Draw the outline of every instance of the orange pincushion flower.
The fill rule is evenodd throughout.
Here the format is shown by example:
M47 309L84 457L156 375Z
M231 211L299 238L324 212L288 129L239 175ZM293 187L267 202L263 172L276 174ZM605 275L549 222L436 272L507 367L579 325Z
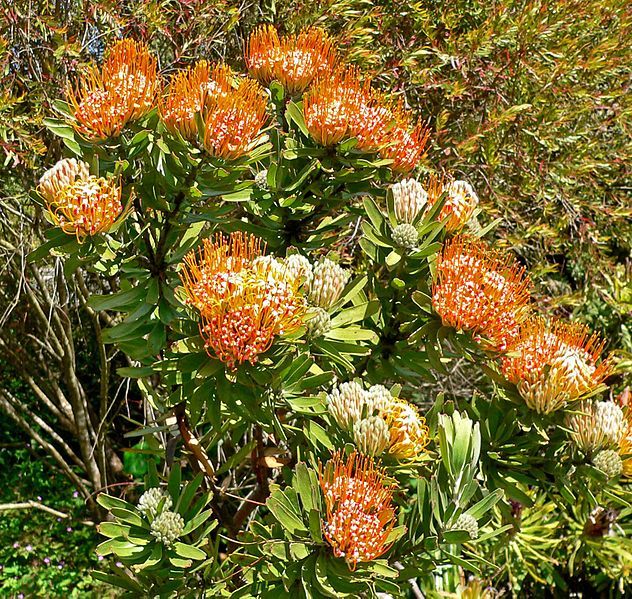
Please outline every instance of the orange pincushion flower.
M188 303L197 309L201 316L200 332L204 340L207 351L211 351L231 369L246 361L254 364L260 354L268 350L277 336L293 331L300 326L305 310L304 300L298 291L299 283L286 269L270 257L264 256L261 241L253 236L235 232L228 238L218 234L213 240L205 239L199 252L191 252L185 258L181 277Z
M393 398L388 401L380 413L385 420L389 429L390 437L390 444L388 452L397 459L415 459L423 453L430 440L429 435L429 429L424 418L420 415L416 406L402 399Z
M370 85L366 83L358 97L356 114L350 114L349 135L359 140L356 146L357 150L368 152L375 152L385 147L389 142L390 129L393 123L394 117L393 111L382 95L375 91L370 89Z
M298 34L279 37L274 27L267 25L259 28L251 34L246 48L245 59L251 75L266 85L274 79L278 80L290 95L294 95L303 92L318 75L332 71L336 62L336 53L333 47L333 41L325 32L318 28L308 28Z
M56 225L69 235L75 235L80 243L88 236L93 236L106 231L111 227L124 210L121 201L121 188L119 182L113 179L107 179L89 175L86 179L77 179L60 191L53 202L48 202L48 208Z
M151 56L145 44L131 40L121 40L115 44L107 55L101 70L92 68L80 82L77 89L68 88L68 98L73 108L75 121L74 126L77 131L90 139L103 140L120 134L126 124L139 119L153 108L160 84L158 79L156 62Z
M408 173L417 167L424 154L430 135L430 130L421 123L411 126L410 114L400 105L394 112L395 123L388 133L389 144L380 149L380 153L383 158L394 160L390 167L394 172Z
M261 130L267 119L266 111L267 101L262 89L257 82L251 79L247 79L242 81L237 89L216 97L209 110L205 123L205 135L204 144L206 149L211 155L228 160L232 160L240 158L257 146L261 139Z
M324 536L332 547L334 555L345 559L353 571L358 563L374 560L386 552L390 547L389 537L396 520L392 503L393 487L386 484L384 470L376 467L372 458L355 452L345 459L341 451L337 451L323 469L319 464L319 482L324 495L326 508L326 520L323 524Z
M324 146L332 146L350 136L350 125L358 116L362 99L367 93L367 83L362 83L355 69L337 70L331 77L318 80L305 95L303 100L305 121L307 129L316 142Z
M462 236L458 236L446 242L437 262L436 275L432 292L433 307L441 317L444 324L458 329L470 331L477 336L484 336L496 350L504 350L519 331L519 323L526 317L529 298L529 279L513 257L492 251L483 241Z
M267 84L273 80L275 75L275 67L280 49L280 40L275 27L271 25L263 25L256 29L250 36L245 49L245 59L246 65L251 75L262 83Z
M197 136L197 126L195 120L195 114L200 113L204 119L208 110L219 96L224 96L232 90L232 73L229 67L221 64L212 67L205 61L201 61L193 67L179 72L172 78L166 94L160 104L160 113L163 121L171 131L179 131L184 138L194 140Z
M501 370L508 381L515 384L528 407L540 413L547 414L559 409L568 403L595 389L611 372L611 363L607 359L599 362L605 343L595 334L591 334L587 327L581 324L556 321L550 324L540 317L532 317L521 326L519 334L507 350L511 353L501 360Z

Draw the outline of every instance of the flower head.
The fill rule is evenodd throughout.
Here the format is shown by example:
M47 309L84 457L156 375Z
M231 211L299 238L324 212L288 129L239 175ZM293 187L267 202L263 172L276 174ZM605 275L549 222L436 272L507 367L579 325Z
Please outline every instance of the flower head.
M350 111L349 136L357 138L356 150L367 152L376 152L387 146L389 142L390 130L393 124L395 117L393 110L382 94L371 89L370 82L365 82L359 90L354 106L356 112Z
M160 542L167 546L171 545L183 534L185 523L181 515L169 510L165 509L151 522L151 534Z
M458 518L454 525L453 529L460 530L465 530L469 534L471 539L477 539L479 532L479 528L477 520L471 515L466 513L462 513Z
M157 515L160 502L164 499L162 510L167 510L171 508L172 504L172 499L164 490L159 487L155 487L149 489L142 494L138 502L138 510L145 515L149 515L153 517Z
M80 243L88 236L93 236L109 230L123 211L123 206L121 202L121 187L119 181L89 175L86 179L76 179L73 183L62 188L57 194L54 200L47 202L48 208L55 225L61 228L67 235L75 235Z
M503 255L490 250L484 242L466 237L458 236L446 242L437 262L436 276L433 286L433 306L445 325L471 332L476 335L485 337L496 349L504 350L519 332L519 323L526 317L529 298L529 279L525 275L525 270L509 255Z
M262 138L261 131L267 119L267 101L262 89L257 82L251 79L244 79L236 90L232 90L224 94L217 95L209 108L205 123L205 132L204 145L209 154L227 160L235 160L247 154L258 145Z
M351 136L350 125L356 121L360 112L361 103L368 92L368 83L361 83L357 69L338 69L328 77L323 77L314 83L303 99L305 122L307 129L316 142L323 146L332 146Z
M412 224L420 213L426 208L429 198L427 192L419 181L409 178L392 185L390 189L393 197L393 203L395 215L398 223L403 224L407 223Z
M245 49L245 59L246 65L251 75L262 83L267 84L273 80L275 75L275 67L280 51L280 40L276 28L271 25L262 25L253 32L250 36Z
M431 131L421 123L412 125L410 115L400 105L394 112L394 124L388 132L388 144L381 148L380 153L382 157L393 161L390 167L394 172L408 173L416 168L424 155Z
M355 423L365 417L373 414L373 403L369 398L367 393L359 382L352 381L343 383L333 388L327 397L327 404L328 410L340 428L347 431L351 431Z
M82 180L88 179L90 175L89 170L89 165L83 161L78 161L73 158L68 159L67 158L59 161L51 168L44 173L39 182L38 191L45 200L50 203L55 203L65 189L74 183L77 179Z
M333 69L337 59L332 38L320 28L307 28L298 34L279 37L275 28L269 25L265 25L252 32L246 47L245 60L251 75L263 83L268 84L274 79L278 80L289 94L293 95L301 93L309 86L316 77Z
M166 93L160 103L160 110L161 118L169 130L179 132L185 139L192 140L197 138L198 130L194 116L199 113L203 119L220 96L228 95L232 90L232 73L229 67L221 64L212 67L205 61L201 61L194 66L179 72L173 76Z
M593 459L593 465L600 470L605 473L608 478L613 478L618 476L622 473L623 465L621 458L617 451L608 449L600 451Z
M81 79L77 88L69 88L67 94L73 109L76 130L90 139L101 140L120 134L126 124L139 119L153 108L160 85L157 73L157 65L145 44L128 39L118 41L108 53L101 70L93 68Z
M327 309L331 308L339 299L349 279L349 272L330 260L325 258L313 267L313 273L309 295L308 299L313 305Z
M199 252L191 252L185 258L181 277L188 303L199 311L201 318L200 332L208 352L213 351L218 358L232 369L246 361L254 364L260 354L268 350L275 337L292 331L300 326L305 310L304 301L298 290L299 282L289 277L286 269L275 261L264 259L261 241L254 236L234 232L229 238L219 235L212 239L205 239Z
M471 217L479 202L478 197L469 183L459 180L453 180L446 183L442 178L431 175L428 180L427 185L430 190L429 195L429 206L434 205L441 195L445 193L445 200L438 217L440 221L445 221L445 227L447 231L452 232L457 231L463 227Z
M300 281L302 287L305 291L309 291L312 282L313 274L313 267L307 258L300 254L292 254L285 258L285 264L290 276Z
M429 442L429 430L424 417L420 415L418 409L412 404L402 399L392 398L380 412L388 427L390 437L388 453L397 459L414 459L419 457L424 451Z
M331 318L329 314L325 309L319 307L313 308L313 313L305 323L308 337L314 339L321 337L331 330Z
M389 447L390 439L390 434L388 426L382 417L378 416L370 416L354 423L353 430L353 436L354 442L360 452L365 455L373 456L377 456L381 454Z
M414 248L417 244L419 238L419 234L417 230L413 225L406 223L400 223L392 230L392 238L394 243L398 246L409 250Z
M510 353L502 359L501 366L503 374L508 381L515 384L528 407L540 413L547 414L561 408L566 404L595 389L611 372L611 363L607 360L599 361L604 345L597 335L591 334L584 325L557 321L550 323L539 317L532 317L520 326L520 332L508 349Z
M345 460L341 452L336 452L324 468L319 467L319 482L324 495L326 508L326 520L323 524L323 533L333 550L334 556L344 558L351 569L355 569L358 563L374 560L390 549L389 537L395 523L395 514L392 504L393 487L386 484L384 471L376 467L372 459L354 452Z
M624 414L620 407L611 401L598 401L584 400L573 408L573 413L568 414L565 422L566 426L571 432L571 437L576 446L586 453L591 453L601 448L614 446L618 444L623 433L625 425Z

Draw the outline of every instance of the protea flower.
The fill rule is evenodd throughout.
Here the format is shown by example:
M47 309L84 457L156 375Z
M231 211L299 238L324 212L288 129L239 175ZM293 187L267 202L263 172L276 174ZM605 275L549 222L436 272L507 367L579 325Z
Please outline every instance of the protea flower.
M258 83L250 78L242 81L238 88L228 93L217 95L209 108L205 123L205 134L204 145L209 154L227 160L235 160L245 155L257 146L261 140L261 130L267 119L266 111L267 105L266 97Z
M521 326L519 334L508 349L510 353L501 360L502 372L509 382L516 384L518 390L528 406L539 413L547 414L556 410L598 387L611 372L611 364L609 360L600 360L605 343L583 325L558 321L548 323L540 317L532 317Z
M429 442L429 429L424 418L419 413L416 407L403 399L391 398L380 412L388 427L390 438L388 453L399 460L418 458L424 451Z
M430 131L423 123L412 124L410 114L400 106L394 112L394 124L388 132L388 144L380 148L380 156L393 161L390 167L394 172L407 173L415 169L419 164L424 154L430 135Z
M353 452L346 460L341 452L336 452L324 468L319 467L319 482L324 495L326 508L326 519L323 524L323 533L333 550L334 555L345 559L351 570L355 570L358 563L374 560L386 552L390 547L389 537L395 523L395 514L392 504L393 487L386 483L384 470L376 467L372 458Z
M195 115L199 113L204 121L208 111L213 105L219 96L224 96L232 92L232 72L229 67L221 64L212 67L205 61L201 61L194 66L178 73L172 77L170 84L165 95L160 102L160 113L163 121L171 131L178 131L185 139L194 140L197 136L198 130L195 120Z
M355 107L356 112L350 114L349 131L349 136L357 139L356 149L365 152L376 152L385 147L389 143L390 129L395 119L393 111L383 95L370 88L370 83L366 82L357 97Z
M623 412L617 404L611 401L598 401L584 400L572 409L574 413L569 413L566 418L566 426L571 432L571 437L574 443L585 453L592 453L601 448L617 446L623 433L625 421Z
M339 299L349 279L349 272L327 258L325 258L313 267L311 284L308 298L311 304L326 309L330 309Z
M454 232L462 229L474 212L479 203L478 197L469 183L459 180L451 180L445 181L444 177L439 177L435 175L431 175L426 182L429 199L428 204L430 208L445 193L445 198L443 206L438 216L438 220L445 221L445 227L448 232Z
M321 74L331 72L337 60L332 38L319 28L309 28L302 31L297 35L288 35L280 38L274 27L267 25L259 28L251 34L246 49L245 58L250 74L264 84L268 84L274 79L278 80L289 94L294 95L301 93Z
M108 179L89 175L87 178L77 179L71 184L62 188L53 201L48 201L47 206L55 225L60 227L67 235L74 235L81 244L87 236L92 236L108 231L121 214L124 208L121 202L121 187L119 181L112 178Z
M445 325L471 332L477 337L484 337L496 350L505 350L510 342L518 335L520 322L526 317L529 298L529 279L525 275L525 269L519 266L515 259L509 255L503 255L493 251L482 241L462 236L458 236L446 242L437 262L436 275L432 290L433 306Z
M260 240L252 235L234 233L229 237L218 235L213 239L205 239L201 250L189 253L185 258L181 276L188 303L199 311L201 318L200 331L209 355L215 355L232 370L244 362L256 363L260 354L268 350L276 337L292 331L300 326L305 309L304 301L298 290L299 282L289 276L287 271L281 264L273 265L273 261L263 260L263 248Z
M84 180L90 178L89 165L85 162L71 158L58 161L52 168L48 169L40 179L38 187L39 194L49 203L55 203L65 188L71 185L77 180Z
M418 181L414 179L404 179L390 187L393 198L393 203L396 220L400 224L412 224L420 213L427 207L429 196L423 185Z
M316 81L304 97L303 104L306 127L316 142L324 146L332 146L351 136L350 126L359 116L362 101L368 92L368 84L361 82L357 70L353 69L339 69L329 77L324 77Z
M127 123L138 120L154 107L160 84L157 74L157 65L145 44L131 40L121 40L114 45L107 55L100 72L95 66L80 80L76 89L69 88L67 93L69 101L73 108L74 126L78 132L92 140L103 140L120 134Z

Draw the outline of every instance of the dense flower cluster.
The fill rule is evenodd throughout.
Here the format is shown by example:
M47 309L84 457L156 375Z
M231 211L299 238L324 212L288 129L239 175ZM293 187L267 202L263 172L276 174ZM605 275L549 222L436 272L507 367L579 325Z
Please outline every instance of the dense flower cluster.
M507 380L517 385L518 390L528 406L539 413L547 414L561 408L568 403L595 389L610 373L612 364L607 360L599 361L605 343L582 325L555 321L548 323L541 317L531 317L520 327L520 331L509 348L510 354L502 358L501 365L502 371Z
M216 95L209 108L205 123L204 147L213 156L229 160L239 159L254 149L262 140L262 129L267 119L267 98L262 89L257 82L251 79L243 79L236 90L231 90L223 94Z
M68 88L68 98L73 109L74 125L78 132L93 140L103 140L120 134L127 123L138 120L153 108L160 88L156 61L150 54L148 48L142 43L127 39L116 43L108 53L101 69L93 68L80 80L77 89Z
M386 484L384 471L376 467L373 461L370 457L355 453L345 459L341 452L336 452L324 468L319 467L319 481L325 499L326 511L326 520L323 524L323 533L333 550L334 556L344 558L353 571L358 563L376 559L390 548L389 537L395 523L395 513L391 505L392 501L393 488Z
M121 190L120 183L114 179L107 179L90 175L87 163L70 159L63 159L42 176L38 188L39 193L45 200L53 222L69 235L74 235L80 243L88 236L93 236L109 230L122 213Z
M426 182L428 193L429 207L433 206L443 195L444 202L438 217L445 225L447 231L451 232L460 231L472 216L479 202L477 195L469 183L461 180L452 180L448 182L444 182L443 178L432 174Z
M583 400L566 416L566 426L571 432L571 438L578 448L587 453L591 453L601 448L616 446L619 442L624 429L625 422L623 412L620 407L611 401L597 401Z
M426 209L429 199L428 194L423 185L415 179L408 178L392 185L390 188L393 198L393 203L395 216L399 224L412 224L422 212Z
M162 500L162 510L169 510L172 506L172 499L164 490L159 487L154 487L144 492L139 499L138 504L138 510L145 515L155 517L158 513L158 509Z
M162 120L171 131L178 131L185 139L192 140L197 139L198 129L195 118L196 114L200 114L203 121L219 98L229 95L233 90L233 74L229 67L221 64L212 67L204 60L192 67L177 73L171 80L166 93L160 103L160 112Z
M311 304L326 309L331 308L339 299L349 279L350 273L329 259L323 259L312 268L311 275L311 279L308 298Z
M231 369L246 361L254 364L260 354L269 349L275 337L293 331L301 325L305 307L303 298L299 291L299 281L290 277L285 266L273 259L264 256L261 241L256 237L240 233L234 233L229 237L218 235L212 239L205 239L201 250L189 253L185 258L181 276L188 302L199 311L201 318L200 330L207 349L212 352Z
M444 324L462 330L469 331L488 340L496 350L505 350L510 342L518 335L520 322L526 317L529 300L529 280L525 275L525 271L510 255L502 255L493 251L482 241L463 236L457 236L447 242L437 260L436 275L432 291L433 307L441 317Z
M366 390L356 381L339 384L327 396L327 409L339 427L352 435L355 444L361 452L376 456L386 452L397 460L412 460L422 455L429 442L429 430L424 419L419 413L416 407L402 399L394 398L388 390L381 385L375 385ZM378 424L378 418L384 422Z
M183 533L185 523L181 515L175 512L165 509L161 513L157 515L151 524L151 534L160 542L167 546L172 545Z
M246 64L252 76L266 85L273 80L279 81L288 93L292 95L303 92L319 74L330 72L336 63L337 57L332 38L319 28L308 28L295 35L279 36L275 28L269 25L264 25L253 32L248 41L245 53Z

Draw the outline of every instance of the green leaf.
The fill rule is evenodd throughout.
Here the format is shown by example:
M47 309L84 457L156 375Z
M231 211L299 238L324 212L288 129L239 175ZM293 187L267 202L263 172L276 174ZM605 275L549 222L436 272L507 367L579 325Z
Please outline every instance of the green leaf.
M97 580L131 592L140 597L144 592L143 588L138 584L130 579L122 576L116 576L95 570L91 572L91 576Z
M295 102L292 101L288 103L286 110L286 116L287 120L295 123L306 137L309 137L309 131L306 126L302 110Z
M198 514L193 518L187 522L183 530L183 535L189 534L195 530L205 522L212 516L213 512L210 508L210 510L205 511Z
M179 556L186 559L203 560L207 558L207 554L200 549L190 545L179 542L175 542L173 546L176 553Z
M277 520L286 530L292 534L308 532L301 518L295 511L291 503L282 491L277 491L268 498L266 505Z
M89 306L98 311L111 310L121 311L135 304L145 297L147 290L145 286L139 285L129 290L117 292L117 293L105 295L94 295L89 298L87 302Z
M367 215L377 232L381 231L385 221L384 217L376 204L368 195L364 200L363 204Z
M98 495L96 500L98 504L105 508L105 509L110 510L113 508L119 508L129 510L131 511L137 509L133 505L121 499L102 493Z

